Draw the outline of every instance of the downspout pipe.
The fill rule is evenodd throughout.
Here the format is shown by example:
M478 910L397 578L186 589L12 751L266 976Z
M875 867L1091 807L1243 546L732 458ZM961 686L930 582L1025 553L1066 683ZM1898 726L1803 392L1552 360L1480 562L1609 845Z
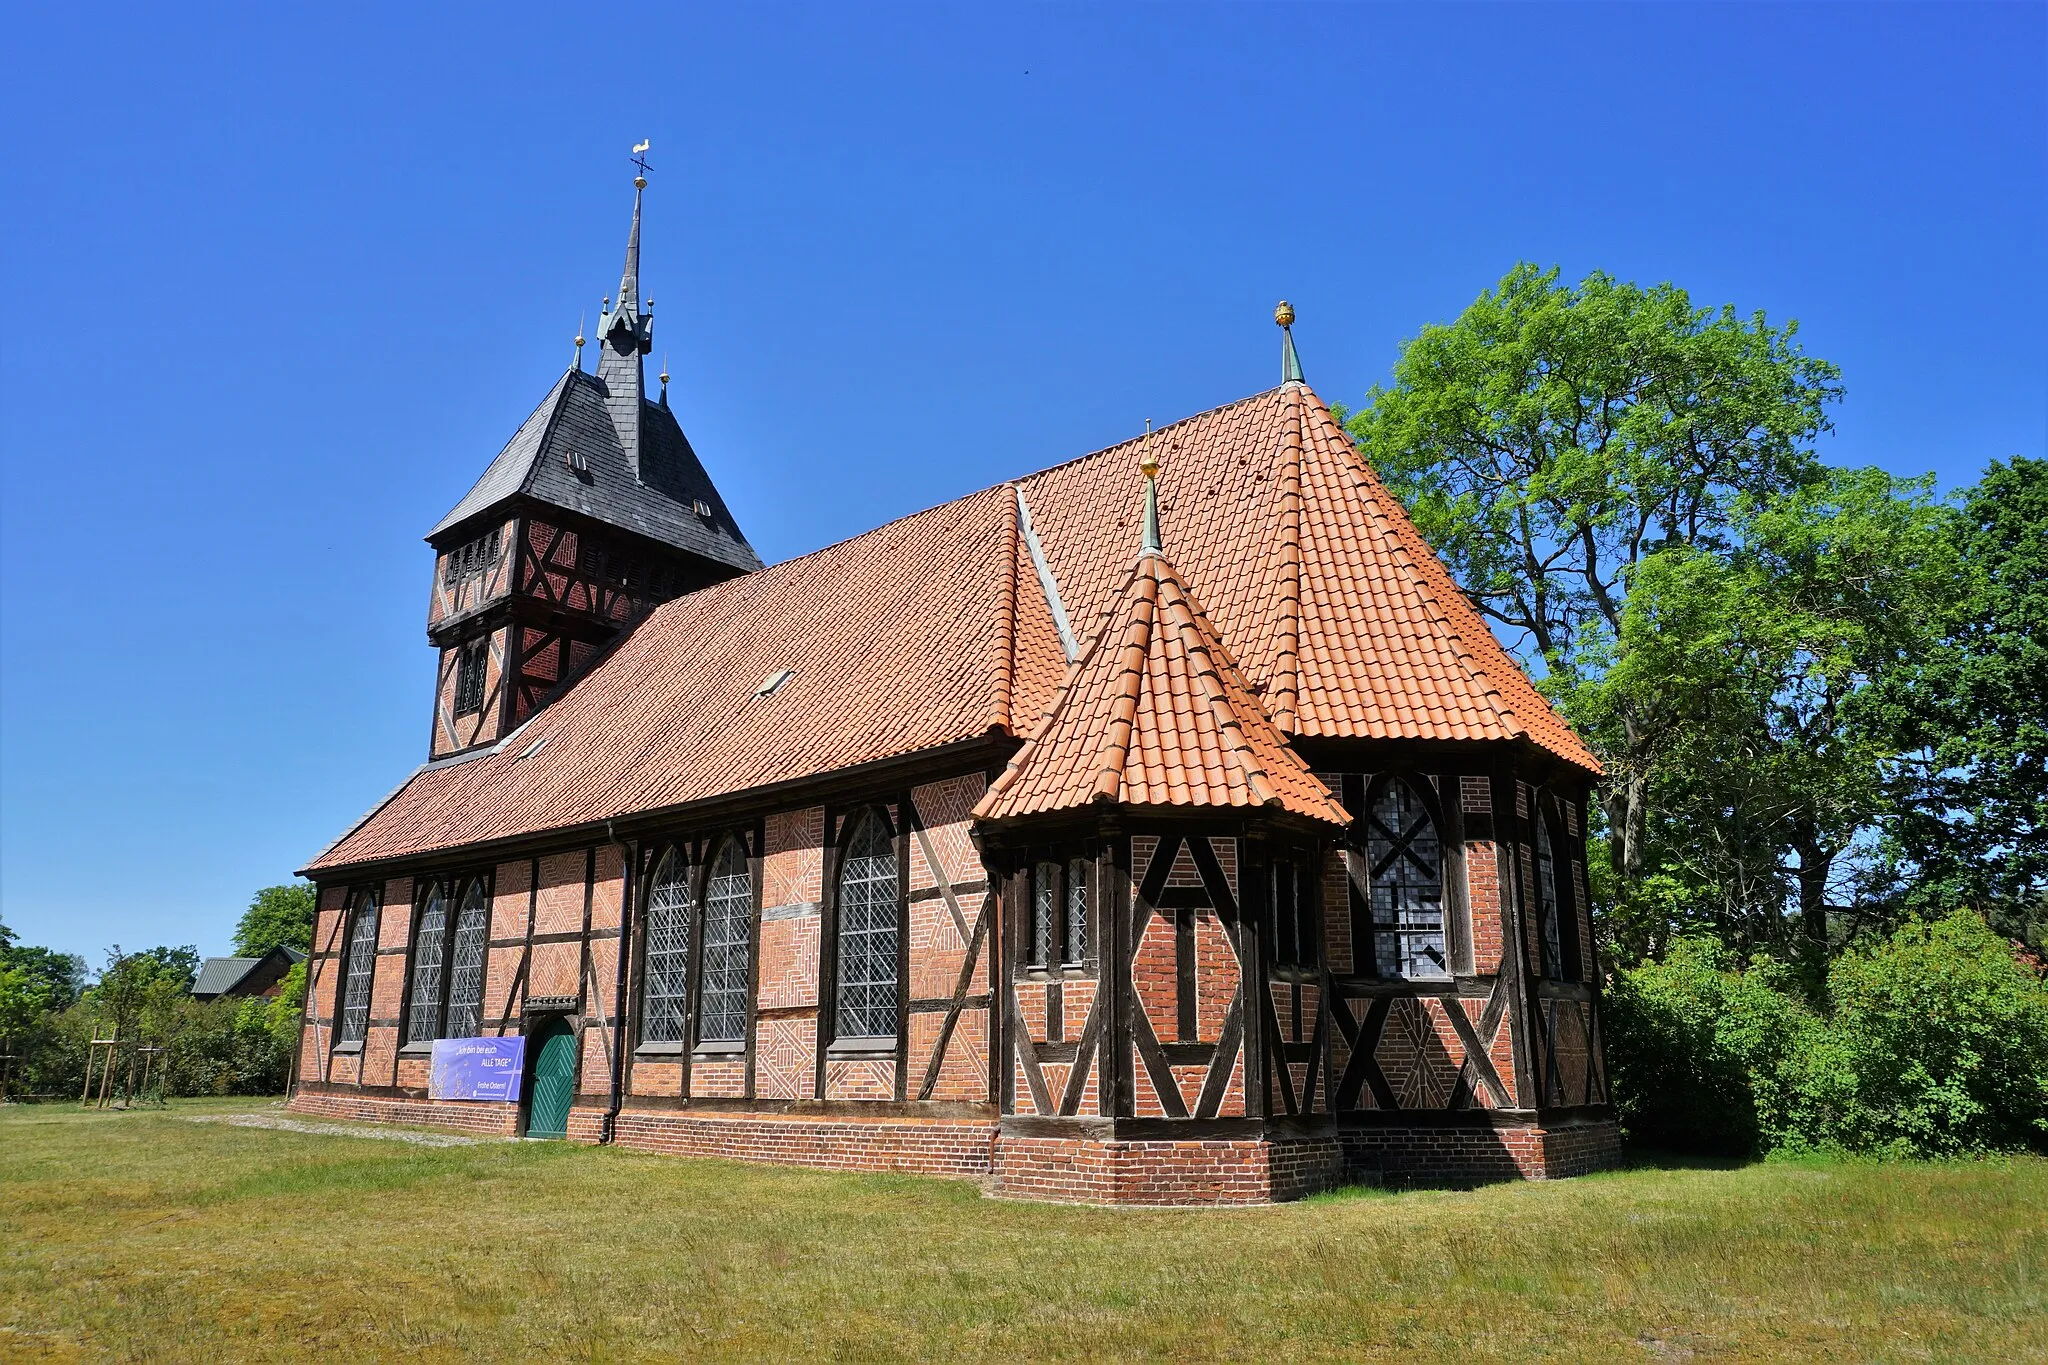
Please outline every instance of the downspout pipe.
M606 818L606 832L609 843L620 851L622 871L622 894L620 928L616 954L613 1023L613 1064L611 1068L609 1104L601 1125L599 1143L610 1144L615 1140L617 1118L622 1110L626 1061L626 1028L625 1003L635 895L634 879L635 865L634 850L617 837L612 818Z

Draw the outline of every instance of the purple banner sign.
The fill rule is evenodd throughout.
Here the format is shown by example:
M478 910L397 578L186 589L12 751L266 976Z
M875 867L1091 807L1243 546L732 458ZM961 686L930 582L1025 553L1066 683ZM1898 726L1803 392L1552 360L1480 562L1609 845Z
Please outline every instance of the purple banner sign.
M429 1092L431 1100L517 1101L520 1097L525 1039L518 1037L476 1037L436 1040L433 1045Z

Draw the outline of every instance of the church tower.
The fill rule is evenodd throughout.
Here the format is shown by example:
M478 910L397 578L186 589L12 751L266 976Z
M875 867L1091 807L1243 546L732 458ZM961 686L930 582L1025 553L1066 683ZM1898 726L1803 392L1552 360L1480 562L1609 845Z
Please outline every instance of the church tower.
M575 360L469 491L425 537L437 554L427 629L439 654L429 757L438 760L494 744L545 704L661 601L761 567L668 406L666 372L657 401L646 397L644 363L652 348L653 300L640 297L641 212L647 178L637 175L631 225L617 300L608 299L598 327L599 359L595 375L583 370L581 335Z

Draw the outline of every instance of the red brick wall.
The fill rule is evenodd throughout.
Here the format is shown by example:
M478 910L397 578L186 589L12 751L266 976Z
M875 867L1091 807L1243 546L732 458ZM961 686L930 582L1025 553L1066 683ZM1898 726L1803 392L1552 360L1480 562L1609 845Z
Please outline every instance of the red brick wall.
M314 1091L302 1088L287 1105L288 1111L300 1116L429 1127L487 1136L515 1136L518 1131L518 1105L505 1103L398 1099L386 1096L361 1095L345 1090Z
M1342 1177L1342 1149L1336 1138L1312 1138L1275 1142L1260 1140L1133 1141L1003 1135L996 1142L994 1188L998 1193L1017 1198L1100 1204L1193 1206L1259 1204L1295 1198L1338 1183Z
M619 1146L684 1156L709 1157L855 1171L891 1171L938 1176L980 1177L989 1174L996 1127L994 1120L910 1119L845 1120L758 1114L696 1114L628 1109L617 1117L613 1139ZM592 1109L571 1112L570 1137L586 1141L595 1141L601 1113Z
M1399 1182L1462 1184L1517 1179L1554 1179L1584 1174L1613 1164L1620 1156L1620 1132L1615 1120L1599 1120L1557 1126L1366 1128L1347 1130L1342 1136L1347 1167L1355 1178Z

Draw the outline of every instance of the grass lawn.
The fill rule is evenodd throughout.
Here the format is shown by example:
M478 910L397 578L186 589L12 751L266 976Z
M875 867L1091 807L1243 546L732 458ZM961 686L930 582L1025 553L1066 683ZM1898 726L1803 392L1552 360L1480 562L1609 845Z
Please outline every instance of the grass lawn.
M2048 1160L1939 1165L1771 1163L1732 1169L1645 1168L1545 1185L1502 1185L1469 1192L1348 1193L1272 1208L1213 1212L1108 1211L990 1201L966 1183L690 1161L542 1142L433 1147L187 1121L193 1114L271 1110L246 1100L123 1115L52 1106L0 1108L0 1360L296 1358L317 1350L341 1359L1158 1357L1272 1360L1432 1357L1612 1359L2048 1359Z

